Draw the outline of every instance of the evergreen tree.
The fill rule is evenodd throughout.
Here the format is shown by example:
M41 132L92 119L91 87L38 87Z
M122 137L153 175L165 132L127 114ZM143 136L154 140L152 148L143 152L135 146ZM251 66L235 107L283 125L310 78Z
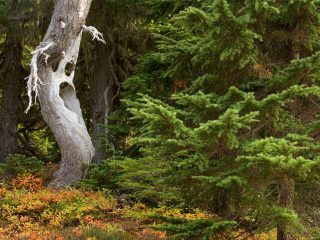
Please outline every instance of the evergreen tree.
M169 7L171 12L154 26L155 48L142 59L136 68L135 75L125 82L126 96L124 101L132 117L127 123L131 124L128 148L139 148L139 154L131 154L129 158L116 158L107 168L116 173L118 186L143 200L161 203L170 199L172 203L181 203L185 206L199 207L213 212L227 220L234 220L238 222L237 228L251 232L267 231L277 228L278 240L294 239L302 235L310 239L320 233L309 221L318 217L317 213L304 212L301 206L312 210L320 199L316 197L304 196L305 190L319 187L318 129L319 99L319 46L318 42L320 18L317 12L319 1L268 1L264 0L248 1L236 1L219 0L206 2L190 1L177 11ZM167 198L170 194L176 198Z

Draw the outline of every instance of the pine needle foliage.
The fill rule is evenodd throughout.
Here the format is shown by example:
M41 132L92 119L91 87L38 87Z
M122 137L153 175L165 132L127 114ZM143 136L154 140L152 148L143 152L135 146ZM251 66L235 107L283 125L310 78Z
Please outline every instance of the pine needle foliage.
M158 21L152 23L155 47L141 59L135 70L135 74L123 84L126 94L123 101L127 109L127 123L131 128L127 137L128 147L138 149L138 153L118 156L108 163L109 171L117 175L113 184L141 200L159 204L179 204L186 207L196 207L213 212L227 221L236 221L235 230L244 229L248 232L258 233L278 229L278 237L283 234L310 239L319 235L318 226L313 225L313 219L320 219L317 206L320 199L307 193L306 189L319 189L319 104L320 89L319 82L320 72L319 43L320 16L318 12L320 2L315 0L273 1L269 0L239 1L216 0L212 1L156 1L153 6L160 11L165 3L167 10ZM169 222L163 229L170 233L182 234L182 239L190 239L181 229L196 223L198 229L205 229L207 223L201 222L185 223L184 227ZM199 239L206 239L219 233L212 231L207 236L204 230ZM176 82L184 82L184 89L176 90ZM317 209L312 213L305 209Z

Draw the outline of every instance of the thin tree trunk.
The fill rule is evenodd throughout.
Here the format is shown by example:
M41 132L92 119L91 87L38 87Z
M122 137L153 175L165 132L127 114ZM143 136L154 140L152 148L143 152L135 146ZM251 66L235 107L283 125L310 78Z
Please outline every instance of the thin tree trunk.
M104 146L108 131L107 127L110 123L106 118L115 110L114 101L115 91L117 88L117 78L113 64L116 49L113 43L114 39L112 26L113 28L115 19L105 7L105 2L101 0L96 0L92 6L93 10L87 20L97 25L98 29L104 32L108 39L108 44L102 47L99 43L95 43L93 48L95 53L93 57L90 53L87 58L88 60L93 59L95 63L92 69L92 75L90 83L91 95L91 105L92 129L93 143L96 151L93 160L94 163L100 163L108 157L108 149ZM99 11L103 14L100 16L93 13Z
M293 180L286 176L278 180L278 187L279 201L279 205L284 208L291 209L293 209L294 188L294 184ZM295 239L293 235L288 229L287 225L286 224L282 224L278 226L277 231L277 240L293 240Z
M287 176L284 176L284 177L278 180L279 205L284 208L291 209L293 209L294 187L294 181ZM295 239L292 232L288 231L288 230L286 225L279 225L277 228L277 240L293 240ZM298 60L300 59L301 51L298 42L292 42L292 54L291 58L294 60Z
M45 120L51 129L60 147L62 157L60 167L56 174L54 179L49 186L55 188L60 188L69 185L76 185L78 181L84 178L94 153L92 142L83 119L82 113L73 83L74 74L82 35L82 30L91 4L91 0L57 0L55 6L55 10L45 37L43 43L36 49L39 53L39 57L33 69L37 70L39 78L42 82L38 87L39 99L43 116ZM42 54L46 57L50 56L47 64L45 59L41 58ZM33 80L33 84L36 85L36 80Z
M91 83L92 97L92 113L93 127L92 131L94 138L93 143L96 150L96 153L93 159L93 163L99 163L106 158L106 149L104 149L99 138L102 137L106 138L107 131L106 127L108 124L107 116L114 111L114 93L115 91L117 78L113 70L111 59L112 50L106 46L97 52L96 65L92 79Z
M19 99L19 88L21 77L21 70L22 48L20 40L15 40L9 39L5 44L5 48L3 64L3 80L3 93L0 112L0 162L4 162L9 154L17 153L18 149L18 139L17 134Z

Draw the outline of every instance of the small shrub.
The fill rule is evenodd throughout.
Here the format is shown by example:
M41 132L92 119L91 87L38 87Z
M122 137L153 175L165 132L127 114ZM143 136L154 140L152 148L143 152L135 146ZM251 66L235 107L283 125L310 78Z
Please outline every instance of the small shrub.
M115 224L114 226L110 225L111 226L102 229L97 227L92 226L88 227L87 226L84 230L83 236L84 234L85 239L90 238L94 238L104 240L119 240L123 239L125 234L123 230L117 226Z
M124 209L124 216L128 218L138 219L142 221L147 221L151 219L153 220L154 216L173 217L177 218L181 218L189 220L201 219L205 219L209 218L210 215L198 209L189 209L188 213L184 210L179 208L172 208L163 206L161 207L155 208L151 208L146 205L141 203L138 203L131 207L127 205Z
M80 227L62 229L56 232L57 235L62 236L64 236L60 239L77 240L133 240L137 239L135 238L131 235L129 233L125 233L121 228L121 227L115 224L107 224L103 227L98 227L90 225L86 226L78 226Z
M13 187L17 189L25 189L31 192L35 192L40 191L43 187L43 183L42 178L38 178L29 173L24 173L26 174L19 175L11 181Z
M25 190L27 185L29 188L29 180L33 178L29 177L27 181L22 178L15 181L15 184L19 186L23 186L23 189L15 189L11 191L2 191L0 199L0 228L1 226L1 222L5 222L6 227L16 231L19 229L24 229L25 224L29 225L33 223L39 223L40 225L55 228L60 228L81 225L88 225L89 223L84 221L86 216L92 216L92 220L95 226L99 226L99 222L98 219L104 218L108 212L115 208L116 204L116 200L99 192L85 192L74 189L70 190L63 190L57 191L46 189L35 191L35 187L32 185L32 191L26 192ZM21 219L22 215L24 217L23 222Z
M98 190L110 188L112 186L110 180L110 175L111 173L108 164L108 162L104 161L103 163L99 164L91 164L87 175L86 178L79 182L79 186L83 189L89 189Z
M12 175L10 176L15 177L20 174L30 173L34 175L40 176L43 172L44 168L44 163L40 160L34 157L28 157L23 155L17 154L13 155L9 155L7 158L5 163L1 164L0 165L0 173Z
M168 236L171 236L175 239L182 239L180 240L189 239L199 240L220 239L218 240L225 239L230 239L232 231L230 231L237 223L233 221L226 221L215 219L198 219L190 220L183 218L168 217L158 216L158 219L163 221L164 224L152 227L157 230L165 231ZM224 237L219 234L223 234L230 235Z
M0 187L0 198L4 197L6 195L7 191L7 189L3 188Z

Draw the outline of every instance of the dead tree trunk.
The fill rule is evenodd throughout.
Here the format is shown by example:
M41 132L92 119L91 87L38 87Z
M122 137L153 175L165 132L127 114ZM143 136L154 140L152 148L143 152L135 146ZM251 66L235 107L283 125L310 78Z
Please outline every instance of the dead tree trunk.
M55 176L55 179L50 183L50 187L58 188L75 185L86 175L87 169L91 161L94 154L94 149L83 118L82 113L73 82L82 34L83 30L92 33L93 37L103 42L102 36L95 28L84 26L85 22L92 0L57 0L55 6L53 16L45 37L43 41L33 54L31 65L31 72L28 82L28 91L29 97L32 101L32 90L39 99L42 113L45 120L51 129L60 147L62 156L60 167ZM29 107L31 106L32 102L30 102Z
M3 93L0 112L0 162L4 162L9 154L17 153L18 149L18 140L17 133L18 117L19 95L19 88L21 77L22 68L21 64L22 54L22 48L20 40L9 40L5 44L5 49L3 63L3 72L2 76L3 76L2 82L3 86Z

